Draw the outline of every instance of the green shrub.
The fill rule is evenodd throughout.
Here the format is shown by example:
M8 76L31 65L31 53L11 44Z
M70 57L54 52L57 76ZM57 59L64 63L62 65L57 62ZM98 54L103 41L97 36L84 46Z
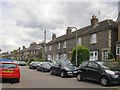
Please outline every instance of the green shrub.
M84 46L81 45L80 47L80 45L75 48L73 49L72 54L72 63L76 65L77 67L78 66L84 61L89 59L89 51L90 53L89 49ZM76 49L77 47L77 66L76 64Z

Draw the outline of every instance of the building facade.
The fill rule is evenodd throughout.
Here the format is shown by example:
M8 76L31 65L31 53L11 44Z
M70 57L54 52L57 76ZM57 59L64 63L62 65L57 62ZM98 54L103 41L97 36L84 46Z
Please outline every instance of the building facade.
M43 58L43 54L44 54L42 49L45 49L43 48L44 44L45 43L41 43L37 44L35 41L33 44L32 42L28 48L24 48L26 47L24 45L23 48L20 52L20 58L21 56L20 60L24 60L27 61L30 59L42 59Z
M66 33L65 35L61 36L56 38L56 36L54 33L52 36L52 40L46 44L46 55L48 60L66 59L71 59L72 53L73 48L75 48L77 42L77 45L81 45L85 46L90 49L90 60L106 60L108 57L108 53L110 53L114 56L115 56L116 48L116 43L118 38L118 34L117 23L111 20L105 20L101 22L99 22L97 17L96 16L92 16L91 23L91 25L85 27L77 30L77 31L72 32L72 28L70 27L67 28ZM76 33L77 35L77 41L76 38Z

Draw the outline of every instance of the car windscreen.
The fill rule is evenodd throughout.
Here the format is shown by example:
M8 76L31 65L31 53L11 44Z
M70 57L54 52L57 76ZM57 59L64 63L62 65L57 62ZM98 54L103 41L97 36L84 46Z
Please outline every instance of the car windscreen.
M17 67L16 64L5 63L1 63L3 64L0 64L0 68L16 68Z
M63 66L73 66L73 65L70 61L66 60L65 60L62 62Z
M51 66L52 64L49 62L45 62L41 63L45 66L47 65Z
M117 66L111 62L98 62L103 68L113 70L117 70L118 68L118 66Z

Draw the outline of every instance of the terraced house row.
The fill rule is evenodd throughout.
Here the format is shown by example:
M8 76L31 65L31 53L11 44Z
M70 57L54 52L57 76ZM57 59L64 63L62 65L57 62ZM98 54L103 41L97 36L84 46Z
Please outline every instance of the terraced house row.
M109 52L112 53L113 56L119 55L120 53L120 46L119 42L120 38L120 26L118 27L120 24L118 21L118 23L108 19L101 22L99 22L98 18L96 16L92 16L91 23L90 25L83 28L79 29L76 31L72 32L72 27L68 27L66 31L66 34L62 36L56 38L56 36L54 33L52 36L52 40L46 44L47 49L46 51L47 59L51 60L62 59L71 59L72 51L73 49L76 45L76 32L77 34L77 45L83 45L90 49L90 60L106 60Z
M67 59L71 60L72 52L73 48L75 48L77 43L77 45L82 45L90 49L90 60L105 60L109 57L108 56L109 51L115 58L115 59L119 59L120 57L120 13L119 13L117 21L114 21L109 19L99 22L98 18L97 17L93 15L90 22L91 22L90 25L76 30L77 31L72 31L73 27L67 27L66 34L63 35L59 37L56 37L56 34L53 34L52 36L52 40L48 42L47 43L43 42L39 44L34 43L36 42L29 44L31 45L27 48L26 49L24 45L22 49L21 51L20 47L14 55L10 54L6 54L10 56L9 57L13 58L17 57L15 58L22 60L26 60L26 61L30 58L43 58L49 60L66 59ZM77 39L76 37L77 34Z

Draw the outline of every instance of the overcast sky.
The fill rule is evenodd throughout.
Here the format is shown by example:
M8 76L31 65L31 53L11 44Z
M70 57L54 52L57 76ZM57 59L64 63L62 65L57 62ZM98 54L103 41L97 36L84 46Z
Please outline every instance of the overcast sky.
M0 15L0 24L2 28L0 28L0 42L1 40L0 48L2 48L2 51L10 51L18 48L19 47L25 46L28 47L30 43L34 42L38 42L36 43L43 41L44 37L44 30L48 31L47 32L47 41L49 41L51 40L51 36L54 32L57 36L57 37L62 35L66 33L66 28L69 26L74 26L78 28L81 28L90 25L90 21L91 17L93 14L97 16L99 19L99 21L102 21L106 19L112 19L115 21L116 21L118 14L118 6L117 2L120 0L104 0L104 2L100 2L103 0L95 0L91 2L89 2L86 0L83 1L85 2L78 0L55 0L29 0L5 0L1 2L0 3L1 8Z

